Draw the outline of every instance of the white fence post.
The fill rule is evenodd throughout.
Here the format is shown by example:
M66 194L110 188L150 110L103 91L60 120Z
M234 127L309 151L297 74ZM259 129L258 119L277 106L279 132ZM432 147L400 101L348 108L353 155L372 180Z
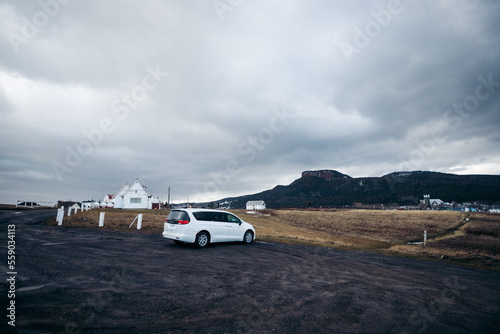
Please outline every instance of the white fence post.
M138 220L137 227L137 229L141 229L142 226L142 222L143 214L138 214L134 219L130 225L129 224L129 228L131 227L136 220Z
M71 214L72 209L70 206L68 209L68 217L72 215Z
M99 223L99 227L103 227L104 225L105 212L101 212L100 215Z
M138 216L137 229L140 230L142 226L142 222L143 214L139 214Z
M61 226L63 221L64 213L64 207L61 207L58 211L56 221L58 222L58 226Z
M427 240L427 232L428 231L424 230L424 240L423 244L425 247Z

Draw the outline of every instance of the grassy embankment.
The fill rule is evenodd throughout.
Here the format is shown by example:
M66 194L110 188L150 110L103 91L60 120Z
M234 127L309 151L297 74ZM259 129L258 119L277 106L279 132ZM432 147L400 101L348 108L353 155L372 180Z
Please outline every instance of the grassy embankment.
M426 211L391 211L357 210L320 211L308 210L268 210L248 213L244 210L233 210L234 213L255 226L258 240L262 241L277 242L344 249L375 251L380 253L421 258L436 259L500 270L500 214ZM162 233L164 220L169 211L164 210L129 210L97 209L86 212L80 212L69 217L64 217L63 227L98 227L99 212L106 212L103 229L124 230L136 233ZM143 213L142 231L137 231L136 224L128 228L138 213ZM428 241L426 245L409 243L423 240L424 229L428 234ZM56 226L55 219L51 219L47 224Z

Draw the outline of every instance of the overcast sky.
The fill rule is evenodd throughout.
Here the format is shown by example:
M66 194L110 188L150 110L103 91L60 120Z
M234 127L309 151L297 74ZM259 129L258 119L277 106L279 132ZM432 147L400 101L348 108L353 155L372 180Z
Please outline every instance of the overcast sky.
M500 174L500 1L322 1L296 0L88 1L76 0L0 1L0 6L0 203L15 203L16 199L42 201L98 199L117 192L126 180L130 184L138 177L152 195L166 201L169 186L173 202L215 200L228 196L255 193L292 182L305 170L334 169L354 177L381 176L395 171L426 170L463 174Z

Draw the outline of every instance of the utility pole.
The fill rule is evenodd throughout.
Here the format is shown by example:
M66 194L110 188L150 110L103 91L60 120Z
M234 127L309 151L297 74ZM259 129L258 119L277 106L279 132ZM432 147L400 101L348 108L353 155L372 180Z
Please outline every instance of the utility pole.
M167 203L167 207L170 208L170 187L168 187L168 196Z

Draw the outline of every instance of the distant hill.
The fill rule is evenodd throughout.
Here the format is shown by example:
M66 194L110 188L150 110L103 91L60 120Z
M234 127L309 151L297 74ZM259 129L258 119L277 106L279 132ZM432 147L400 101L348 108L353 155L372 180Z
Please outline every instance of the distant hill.
M305 207L333 207L350 206L355 203L370 204L385 204L412 205L417 204L424 194L430 194L432 198L440 199L446 202L471 202L476 201L491 204L500 202L500 175L459 175L425 171L397 172L379 177L371 177L353 178L334 170L304 171L301 177L287 186L279 185L271 189L255 194L223 199L222 201L229 200L233 208L244 208L247 201L252 200L264 200L268 208Z

